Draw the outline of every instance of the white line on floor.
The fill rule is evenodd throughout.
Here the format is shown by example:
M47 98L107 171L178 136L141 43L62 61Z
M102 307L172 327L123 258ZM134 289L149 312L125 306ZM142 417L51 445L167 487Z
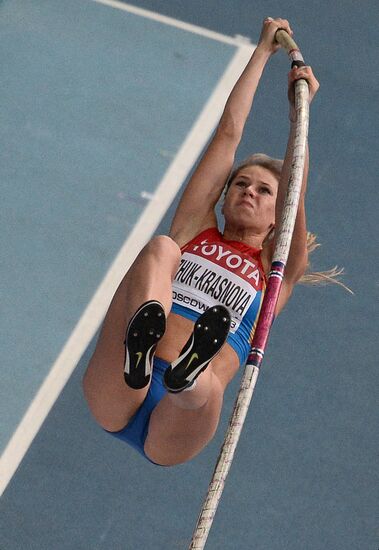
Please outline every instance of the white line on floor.
M172 162L168 168L151 200L121 249L56 360L5 449L0 459L0 497L7 486L51 409L100 325L113 295L119 283L141 249L152 236L172 201L178 192L217 124L230 91L249 59L256 46L240 42L236 52Z
M122 2L115 0L94 0L95 2L131 13L137 15L171 26L218 41L238 46L244 43L250 43L249 38L238 35L234 37L229 36L201 27L191 24L141 8Z

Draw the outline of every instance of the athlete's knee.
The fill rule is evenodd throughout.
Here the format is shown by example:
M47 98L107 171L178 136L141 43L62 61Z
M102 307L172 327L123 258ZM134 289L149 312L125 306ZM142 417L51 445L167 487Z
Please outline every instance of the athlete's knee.
M175 241L168 236L164 235L158 235L153 238L146 246L147 252L155 255L160 261L164 261L176 264L180 262L181 252L179 246L175 242Z

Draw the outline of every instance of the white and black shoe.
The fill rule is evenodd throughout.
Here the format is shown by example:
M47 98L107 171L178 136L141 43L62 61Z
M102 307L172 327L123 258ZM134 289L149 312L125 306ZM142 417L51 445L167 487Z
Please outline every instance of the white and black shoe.
M155 300L151 300L141 305L130 321L126 332L125 345L124 378L127 385L134 389L141 389L148 385L151 377L153 366L153 358L156 347L165 332L166 324L165 312L161 303Z
M174 393L180 392L192 385L194 381L207 367L209 363L220 350L225 342L227 338L230 328L231 318L228 310L223 305L217 305L206 310L197 320L192 334L182 350L178 359L173 362L166 370L164 376L164 385L169 392Z

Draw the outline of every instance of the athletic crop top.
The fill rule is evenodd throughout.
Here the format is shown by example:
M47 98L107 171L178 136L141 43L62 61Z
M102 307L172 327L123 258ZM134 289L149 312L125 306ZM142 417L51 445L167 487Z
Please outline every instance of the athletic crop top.
M266 286L266 280L260 256L261 251L238 241L225 240L217 228L209 228L199 234L181 249L182 253L180 264L173 283L173 303L171 311L195 322L202 312L213 305L222 304L228 308L232 318L231 327L227 341L238 355L241 365L245 363L249 352Z

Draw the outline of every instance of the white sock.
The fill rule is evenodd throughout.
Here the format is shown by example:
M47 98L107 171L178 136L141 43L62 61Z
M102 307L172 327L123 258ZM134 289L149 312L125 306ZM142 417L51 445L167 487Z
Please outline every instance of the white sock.
M183 390L183 392L187 391L191 391L195 388L197 384L197 380L195 379L191 385Z

